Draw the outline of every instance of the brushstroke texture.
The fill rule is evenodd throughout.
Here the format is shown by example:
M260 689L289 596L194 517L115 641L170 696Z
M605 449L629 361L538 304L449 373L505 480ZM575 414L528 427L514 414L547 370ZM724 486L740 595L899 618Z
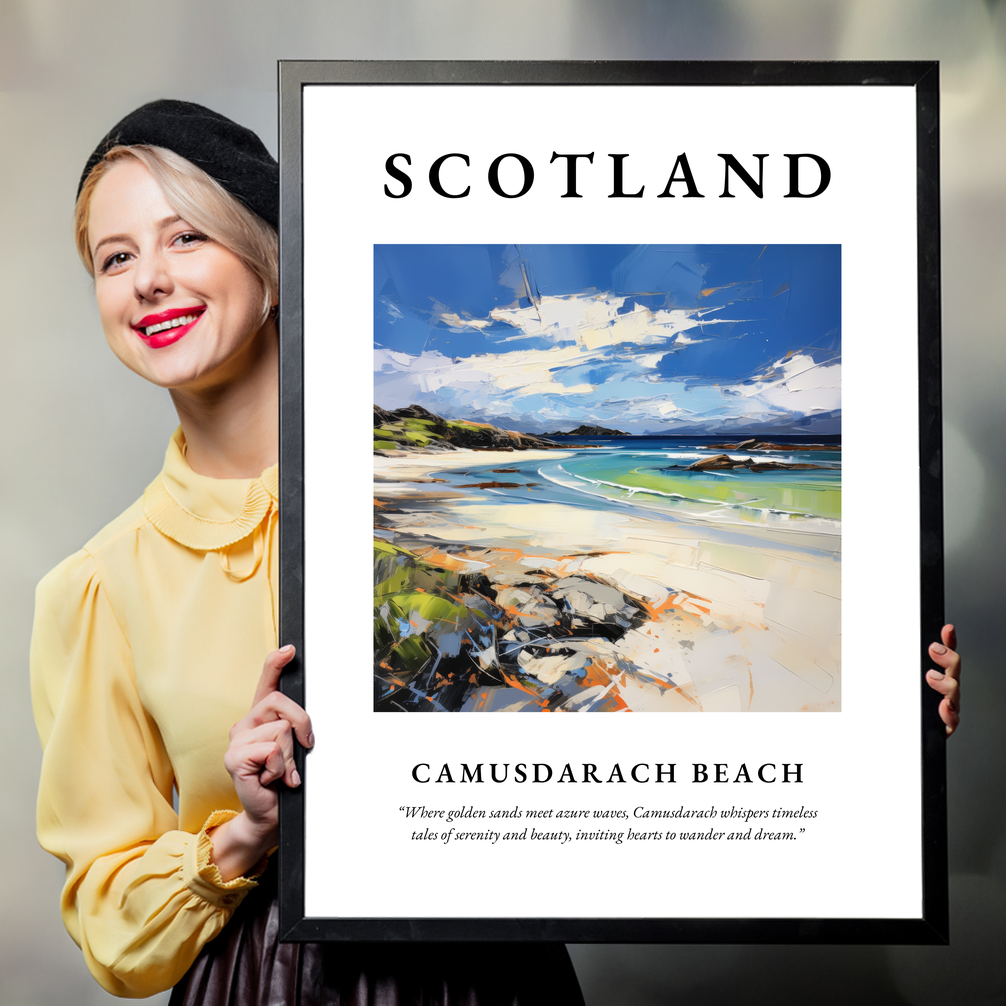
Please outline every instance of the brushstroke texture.
M375 397L391 409L416 403L449 419L499 423L540 435L563 424L618 426L630 434L800 431L834 435L840 431L840 249L836 246L638 246L376 246L375 251Z
M839 711L840 707L841 398L840 249L834 246L377 246L374 254L375 653L374 708L379 711L581 712Z

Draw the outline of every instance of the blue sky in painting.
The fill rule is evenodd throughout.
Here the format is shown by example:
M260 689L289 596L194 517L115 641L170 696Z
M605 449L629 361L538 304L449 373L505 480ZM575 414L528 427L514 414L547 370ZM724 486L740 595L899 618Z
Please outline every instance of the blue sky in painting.
M583 423L611 426L633 433L767 432L788 430L827 433L840 432L841 306L840 246L834 245L745 246L741 245L377 245L374 252L375 403L391 410L414 402L449 418L471 419L531 432L570 429Z

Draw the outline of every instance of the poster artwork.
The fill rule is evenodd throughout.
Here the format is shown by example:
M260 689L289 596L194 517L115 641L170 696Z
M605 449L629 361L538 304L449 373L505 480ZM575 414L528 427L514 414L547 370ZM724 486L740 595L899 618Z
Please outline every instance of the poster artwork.
M751 712L841 710L841 246L835 244L547 245L375 244L373 252L374 382L374 711Z
M302 760L303 789L285 800L284 930L296 939L820 943L940 942L947 937L943 728L925 677L928 645L941 627L937 78L931 64L300 64L281 70L285 227L283 241L284 575L281 620L300 656L284 687L309 710L320 743ZM540 866L561 863L614 875L616 884L541 883ZM896 605L897 617L872 617L875 597Z

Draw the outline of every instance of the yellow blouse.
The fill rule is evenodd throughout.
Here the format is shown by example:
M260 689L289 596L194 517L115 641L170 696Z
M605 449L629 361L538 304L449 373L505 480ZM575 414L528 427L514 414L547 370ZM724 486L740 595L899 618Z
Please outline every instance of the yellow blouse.
M45 577L38 586L31 654L32 695L36 722L44 750L37 814L39 842L67 865L61 903L65 926L83 951L89 969L103 988L119 996L144 997L171 987L183 976L204 944L218 934L255 881L242 877L225 883L209 858L211 846L206 830L236 814L241 807L223 762L230 727L248 712L265 655L276 646L278 585L277 524L278 468L272 467L255 480L218 480L194 474L185 461L181 430L171 438L163 469L138 502Z

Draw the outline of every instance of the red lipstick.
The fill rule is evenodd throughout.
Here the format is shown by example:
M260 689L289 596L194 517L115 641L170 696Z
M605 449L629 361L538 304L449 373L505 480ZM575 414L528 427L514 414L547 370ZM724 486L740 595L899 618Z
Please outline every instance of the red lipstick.
M206 309L201 305L184 308L176 308L145 316L132 326L135 333L151 348L161 348L178 341L192 329ZM182 319L190 319L182 323L178 323Z

